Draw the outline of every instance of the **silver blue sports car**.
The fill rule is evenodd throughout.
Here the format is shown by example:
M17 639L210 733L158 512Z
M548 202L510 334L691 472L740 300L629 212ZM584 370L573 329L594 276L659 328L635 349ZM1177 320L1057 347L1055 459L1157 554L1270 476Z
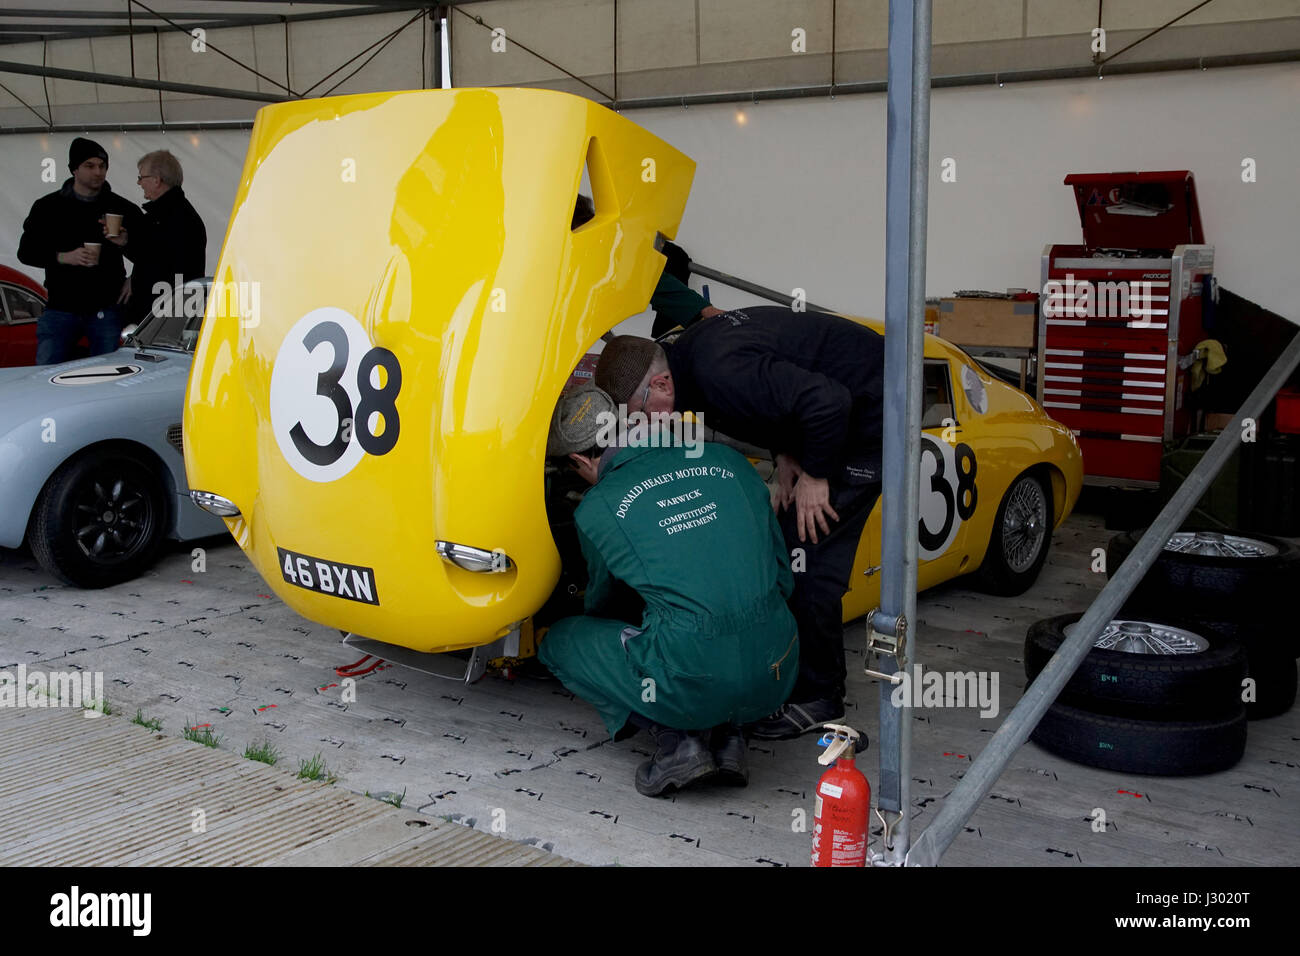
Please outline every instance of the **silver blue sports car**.
M0 547L17 548L26 539L35 558L49 574L81 588L99 588L129 580L149 566L164 538L187 540L226 532L221 520L198 509L189 498L182 456L181 422L192 354L202 320L201 307L175 308L181 302L203 304L192 283L185 296L158 299L152 312L115 352L57 365L0 369Z

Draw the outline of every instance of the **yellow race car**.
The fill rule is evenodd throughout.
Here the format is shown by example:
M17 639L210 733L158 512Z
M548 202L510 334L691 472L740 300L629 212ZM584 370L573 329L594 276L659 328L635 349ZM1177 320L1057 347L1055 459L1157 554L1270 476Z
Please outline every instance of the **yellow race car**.
M190 376L184 424L184 459L195 502L219 515L275 593L302 616L361 637L426 653L486 647L497 660L529 656L532 618L554 591L562 566L548 516L545 446L551 412L575 367L604 331L645 308L664 264L658 243L676 235L694 173L693 161L623 117L583 98L537 89L467 89L359 95L270 106L259 111ZM923 588L980 568L992 588L1013 594L1031 585L1045 559L1052 530L1068 516L1082 485L1081 455L1073 436L1023 393L993 377L955 346L926 336L919 584ZM859 544L851 589L842 604L846 621L877 604L881 509L877 507ZM586 169L595 217L573 230L571 218Z

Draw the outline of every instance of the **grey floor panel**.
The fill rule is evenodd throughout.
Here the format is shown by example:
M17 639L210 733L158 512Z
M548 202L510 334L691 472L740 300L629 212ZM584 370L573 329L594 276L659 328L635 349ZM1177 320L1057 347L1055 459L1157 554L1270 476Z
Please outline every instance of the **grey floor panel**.
M301 847L262 821L248 824L242 842L229 830L220 844L209 840L204 863L328 862L340 854L365 865L430 864L439 861L439 842L458 832L489 840L505 837L505 846L527 848L532 865L569 859L599 865L807 865L813 788L821 770L815 740L750 743L751 785L744 789L702 787L666 799L641 798L631 786L638 763L650 756L645 736L610 742L595 711L555 682L488 675L472 687L392 665L355 679L355 700L346 700L335 669L362 656L334 631L300 618L270 595L258 575L229 540L203 541L207 570L195 571L190 547L174 547L145 578L94 593L58 586L22 552L0 551L0 668L102 671L109 702L120 715L142 714L164 721L161 735L131 727L159 749L117 755L84 778L106 796L92 809L60 787L57 776L0 774L0 825L23 834L8 851L55 855L61 842L83 839L110 819L135 838L157 823L149 813L164 807L181 829L173 837L135 849L130 860L151 864L193 862L201 859L185 823L197 797L235 813L239 795L264 772L292 771L318 753L339 781L333 787L303 784L311 793L342 793L345 810L327 811L310 794L285 803L291 828L311 838ZM1231 771L1200 778L1144 778L1076 766L1029 742L1018 754L942 861L943 866L1292 865L1300 857L1300 712L1251 723L1246 758ZM975 708L922 708L913 712L912 834L928 824L1025 688L1022 642L1028 625L1040 617L1084 609L1106 581L1091 570L1092 548L1103 547L1109 535L1094 516L1076 515L1058 533L1039 583L1024 596L996 599L968 589L959 580L920 596L915 634L925 669L996 672L999 680L998 714L982 718ZM879 684L861 674L863 629L860 621L846 627L850 674L846 719L876 742ZM53 746L14 714L0 712L0 768L49 759ZM97 721L64 723L57 753L68 762L92 757L97 751ZM178 737L183 726L207 725L221 738L219 757L251 770L193 771L209 752ZM248 744L266 740L282 755L275 770L238 759ZM129 806L130 788L115 793L121 779L149 779L151 807L148 813ZM448 860L505 862L500 840ZM403 795L401 812L364 795ZM869 750L859 764L874 779L878 755ZM1104 832L1095 832L1094 811L1106 812ZM125 859L111 846L95 859Z

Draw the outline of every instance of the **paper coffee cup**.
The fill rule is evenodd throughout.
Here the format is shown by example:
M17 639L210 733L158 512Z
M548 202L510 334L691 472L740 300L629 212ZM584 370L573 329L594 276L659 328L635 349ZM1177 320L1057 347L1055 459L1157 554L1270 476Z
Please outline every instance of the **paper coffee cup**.
M108 237L118 237L120 233L123 217L121 214L106 213L105 218L106 229Z
M84 244L84 248L90 252L93 258L95 264L98 264L100 257L101 244L88 242Z

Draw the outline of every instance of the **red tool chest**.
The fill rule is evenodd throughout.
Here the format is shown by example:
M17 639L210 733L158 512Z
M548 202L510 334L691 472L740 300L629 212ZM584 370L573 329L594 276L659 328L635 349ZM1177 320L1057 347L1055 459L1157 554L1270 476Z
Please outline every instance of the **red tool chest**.
M1202 325L1202 282L1213 270L1213 246L1204 243L1193 177L1188 170L1069 175L1063 181L1073 189L1083 233L1083 245L1049 245L1042 256L1038 341L1038 399L1048 413L1074 431L1082 449L1086 483L1156 488L1159 484L1163 443L1190 433L1194 421L1186 405L1186 372L1196 357L1196 345L1206 337Z

